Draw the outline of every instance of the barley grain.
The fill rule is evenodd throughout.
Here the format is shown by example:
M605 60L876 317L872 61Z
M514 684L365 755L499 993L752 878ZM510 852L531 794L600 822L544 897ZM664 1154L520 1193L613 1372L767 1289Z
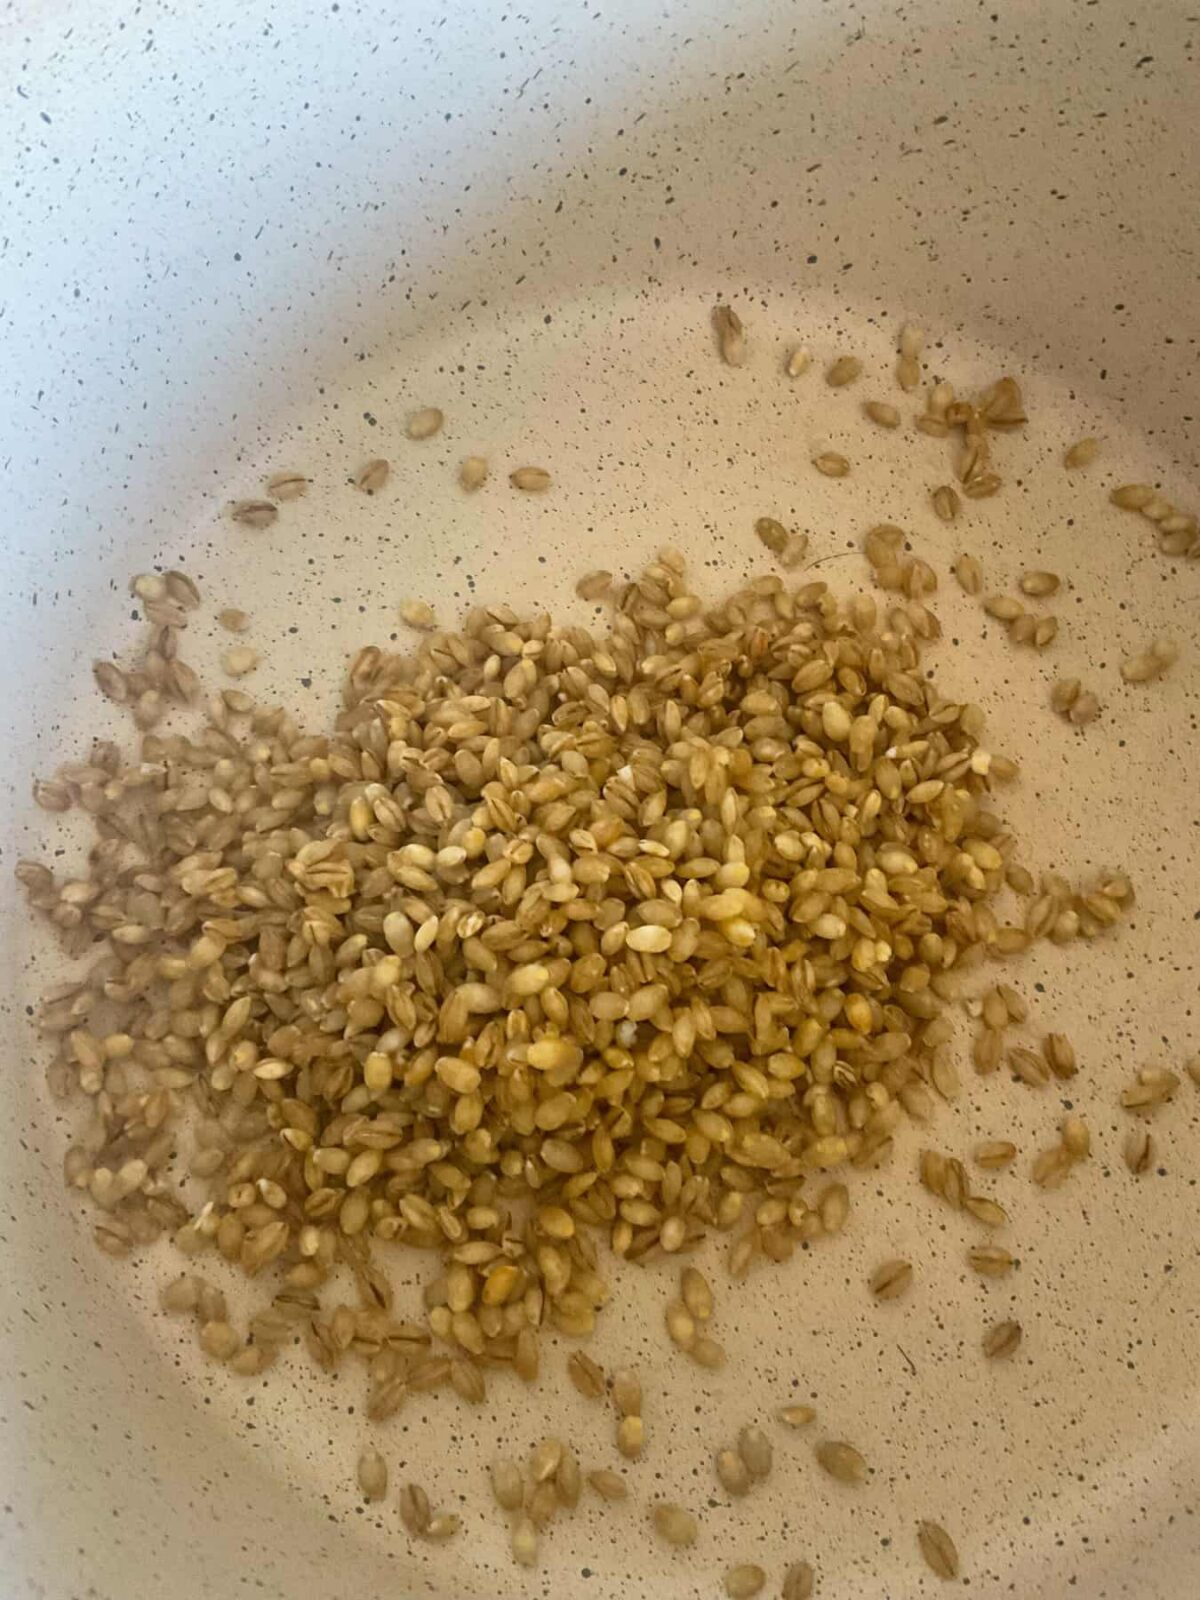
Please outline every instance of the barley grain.
M404 1527L413 1537L424 1537L428 1530L432 1517L429 1499L424 1489L416 1483L408 1482L402 1486L399 1495L399 1514Z
M358 1459L356 1471L356 1480L359 1488L367 1500L373 1502L381 1500L386 1497L388 1482L388 1469L383 1457L374 1447L369 1446L364 1448Z
M986 1141L976 1145L972 1152L973 1158L978 1165L990 1170L1001 1168L1010 1164L1015 1158L1017 1151L1015 1144L1009 1141Z
M816 1411L812 1406L804 1404L791 1404L780 1409L776 1414L778 1419L788 1427L797 1428L806 1426L816 1419Z
M1006 1275L1014 1267L1014 1258L1009 1250L997 1245L979 1245L968 1248L968 1261L974 1271L984 1276L997 1277Z
M1028 570L1019 579L1019 587L1025 595L1038 598L1047 597L1057 593L1061 585L1061 580L1057 574L1046 570Z
M667 1543L678 1548L688 1547L695 1543L698 1533L698 1525L695 1517L677 1504L661 1502L652 1507L651 1515L654 1528Z
M730 1600L749 1600L762 1591L766 1581L766 1573L762 1567L752 1563L744 1563L728 1568L724 1576L724 1589Z
M823 1440L815 1448L816 1458L823 1470L838 1481L852 1485L860 1485L865 1481L867 1474L867 1463L859 1451L845 1441Z
M862 364L860 360L852 356L843 356L836 359L826 371L826 383L832 387L842 387L851 384L862 374Z
M883 1262L871 1275L870 1282L871 1293L878 1299L883 1300L895 1299L905 1294L911 1285L913 1273L911 1264L905 1260L896 1259Z
M727 1493L739 1497L748 1493L753 1481L748 1468L739 1451L731 1448L723 1448L716 1453L715 1468L718 1479Z
M614 1372L612 1383L612 1397L621 1418L641 1417L643 1403L643 1392L640 1378L635 1369L623 1368Z
M365 463L355 475L354 484L364 494L373 495L379 492L387 483L390 473L390 466L387 460L380 458L374 458Z
M406 422L406 434L409 439L419 441L427 439L441 431L445 420L443 412L435 407L426 407L418 410L410 414Z
M943 484L934 488L931 493L931 499L934 511L943 522L950 522L956 519L961 509L961 501L957 492L951 485ZM974 562L972 557L960 557L955 569L955 573L963 587L967 588L959 572L959 566L963 561ZM978 588L966 592L979 593ZM978 573L977 562L974 569Z
M510 473L510 483L520 491L537 493L546 491L551 485L551 475L544 469L536 466L523 466Z
M752 1480L764 1480L770 1473L773 1460L773 1447L767 1434L757 1425L746 1425L740 1431L738 1437L738 1451Z
M979 563L974 556L964 553L957 557L952 570L962 590L969 595L976 597L982 592L982 571Z
M509 1460L498 1460L493 1462L490 1471L490 1479L493 1496L500 1507L506 1510L515 1510L523 1503L524 1487L521 1471L515 1463Z
M458 479L461 487L469 493L479 489L488 478L489 468L486 458L476 455L465 457L459 467Z
M718 304L713 310L713 322L717 337L721 358L728 366L739 367L744 364L746 357L746 342L742 322L732 308L724 304Z
M619 1453L628 1459L635 1460L641 1455L644 1444L645 1432L643 1420L640 1415L631 1415L622 1418L617 1429L616 1442Z
M568 1374L574 1387L586 1398L597 1399L603 1395L605 1387L605 1376L602 1368L582 1351L574 1351L568 1359Z
M587 1482L602 1499L609 1502L628 1498L628 1488L623 1478L617 1473L607 1469L593 1470L587 1474Z
M1015 1321L1007 1320L994 1325L986 1331L983 1340L984 1355L990 1359L1003 1359L1012 1355L1020 1344L1022 1337L1021 1325Z
M268 481L266 487L267 494L271 499L281 502L291 501L307 494L311 481L302 473L285 471L273 475Z
M689 1266L683 1269L680 1282L682 1302L694 1322L705 1322L711 1317L713 1309L713 1292L707 1280L695 1267Z
M260 531L269 527L278 519L278 508L269 500L251 500L236 501L228 508L231 519L244 526Z
M230 632L239 633L246 631L250 625L250 617L243 611L236 608L225 608L218 613L216 619L221 627Z
M845 477L850 472L850 464L848 459L842 454L832 451L824 451L813 458L813 464L822 475L833 478Z
M811 1600L814 1590L815 1576L813 1568L806 1560L791 1564L785 1571L781 1592L781 1600Z
M1089 466L1099 454L1099 440L1090 436L1081 439L1067 448L1064 455L1064 464L1068 470Z
M793 349L788 358L785 367L786 374L791 378L797 377L807 370L811 364L812 359L811 352L805 347L801 346Z
M892 429L899 427L901 420L901 415L897 407L885 402L877 401L864 401L863 410L868 419L885 428Z
M1136 1176L1141 1176L1152 1168L1155 1156L1153 1140L1149 1130L1142 1127L1135 1127L1130 1129L1126 1136L1123 1147L1123 1155L1126 1166Z
M404 599L398 607L400 619L407 626L416 630L425 632L432 631L435 621L433 609L427 602L414 599Z
M538 1532L531 1519L524 1514L514 1520L511 1536L511 1549L514 1558L519 1565L526 1567L536 1566L538 1555Z
M957 1579L960 1570L958 1553L953 1541L943 1527L933 1521L920 1521L917 1530L919 1547L926 1564L937 1577L944 1580Z

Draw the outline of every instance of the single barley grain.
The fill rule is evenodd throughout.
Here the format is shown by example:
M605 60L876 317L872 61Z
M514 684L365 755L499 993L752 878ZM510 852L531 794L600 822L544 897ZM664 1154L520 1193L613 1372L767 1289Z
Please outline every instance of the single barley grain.
M778 1420L786 1426L793 1428L805 1427L816 1419L816 1409L810 1405L797 1403L782 1407L776 1414Z
M510 473L510 483L517 489L524 492L543 492L551 486L551 476L545 469L535 466L526 466L516 469Z
M242 525L261 531L271 526L278 519L278 508L270 500L241 500L233 503L228 510L232 519Z
M269 479L266 486L267 494L271 499L282 502L290 501L304 496L307 492L311 482L305 475L295 472L280 472Z
M488 477L489 469L486 458L476 455L465 457L460 465L458 475L460 486L469 493L480 488Z
M898 408L888 403L879 401L866 401L863 405L863 410L868 419L885 428L894 429L900 425L901 415Z
M684 1306L695 1322L705 1322L711 1317L714 1303L712 1290L708 1281L696 1267L688 1266L682 1270L680 1282L681 1296Z
M931 494L933 508L938 517L945 522L950 522L956 519L961 509L961 501L957 492L951 485L943 484L934 488ZM958 564L956 564L955 572L961 584L962 580L958 572ZM974 558L960 558L960 562L965 559L970 560ZM979 589L967 591L977 593Z
M183 1274L165 1285L161 1292L160 1298L163 1308L169 1312L189 1314L197 1310L201 1285L201 1281L192 1274Z
M913 1271L911 1264L903 1259L893 1259L883 1263L871 1274L870 1281L871 1292L877 1299L884 1300L896 1299L906 1293L912 1283Z
M250 625L250 618L246 612L236 608L226 608L218 612L216 620L221 627L230 632L239 633L247 631Z
M695 1517L677 1504L661 1502L652 1507L651 1518L656 1531L667 1543L675 1547L688 1547L695 1543L698 1533L698 1525Z
M843 356L836 359L826 371L826 383L832 387L842 387L851 384L862 374L862 364L860 360L852 356Z
M792 1563L785 1571L781 1592L781 1600L811 1600L814 1590L815 1577L814 1570L807 1561Z
M1038 598L1047 597L1057 593L1062 583L1058 575L1050 571L1037 569L1026 571L1019 580L1019 587L1025 595Z
M785 365L785 374L791 378L797 377L807 370L811 364L812 359L811 352L805 347L801 346L795 348L790 354Z
M1112 489L1110 496L1111 502L1123 509L1142 511L1155 497L1155 491L1149 485L1129 484Z
M762 1567L752 1563L743 1563L727 1569L724 1575L724 1589L730 1600L749 1600L762 1591L766 1581L766 1573Z
M578 1504L582 1490L582 1475L577 1459L569 1449L565 1449L554 1479L554 1487L559 1503L568 1510L574 1509Z
M739 1451L731 1448L723 1448L715 1454L715 1470L719 1481L726 1492L736 1497L740 1497L748 1492L752 1484L752 1477Z
M713 322L717 337L721 358L728 366L739 367L744 364L746 357L746 342L742 322L732 308L724 304L718 304L713 310Z
M549 1481L555 1476L563 1455L564 1447L561 1440L552 1435L541 1440L531 1453L529 1467L530 1477L534 1483L543 1483Z
M354 484L364 494L373 495L379 492L387 483L390 473L390 466L387 460L380 458L375 458L365 463L355 475Z
M574 1387L586 1398L595 1399L602 1397L605 1387L605 1377L603 1369L593 1360L582 1351L574 1351L568 1360L568 1374Z
M420 409L409 415L406 422L406 434L409 439L418 441L427 439L437 434L443 427L445 418L443 412L434 406Z
M493 1495L498 1505L504 1510L515 1510L522 1504L524 1493L523 1477L519 1467L510 1460L501 1459L492 1463L490 1470L490 1479Z
M637 1459L642 1453L645 1435L644 1422L640 1415L633 1415L622 1418L617 1429L616 1442L619 1453L627 1459Z
M1100 712L1100 703L1097 696L1091 691L1083 691L1069 710L1069 720L1076 725L1083 726L1093 721Z
M953 567L954 574L961 588L970 596L977 597L982 591L982 570L978 561L974 556L965 553L958 556Z
M1011 1320L1005 1320L994 1325L986 1331L982 1343L983 1353L990 1359L1003 1359L1012 1355L1021 1343L1022 1329L1018 1322Z
M1148 1130L1142 1127L1134 1127L1129 1130L1124 1141L1123 1152L1125 1163L1130 1171L1136 1176L1141 1176L1151 1169L1154 1163L1155 1153L1152 1136Z
M973 1270L982 1276L997 1277L1006 1275L1014 1267L1014 1259L1010 1251L999 1245L979 1245L968 1248L968 1261Z
M953 1541L943 1527L933 1521L921 1521L918 1525L917 1532L920 1551L927 1565L936 1576L944 1580L955 1580L959 1574L959 1556Z
M363 1450L358 1459L356 1471L356 1480L359 1488L368 1501L378 1501L386 1497L388 1482L388 1469L384 1458L374 1447L368 1446Z
M240 678L253 672L259 664L260 658L258 652L248 645L233 646L222 654L222 666L227 675L234 678Z
M435 621L433 609L427 602L414 599L404 599L398 607L400 619L406 626L422 632L432 631Z
M511 1551L516 1562L525 1567L532 1567L536 1565L538 1556L538 1531L531 1519L525 1514L516 1518L513 1524L511 1536Z
M1091 464L1096 458L1099 452L1099 440L1094 437L1086 437L1069 446L1064 455L1064 464L1068 470L1084 467Z
M598 1469L587 1473L587 1483L603 1500L611 1502L628 1498L628 1489L624 1479L617 1473L608 1469Z
M619 1414L623 1418L641 1416L643 1404L643 1392L640 1378L635 1369L623 1368L614 1372L612 1383L612 1395Z
M1011 1141L999 1140L982 1142L974 1147L972 1154L976 1164L986 1169L998 1169L1008 1165L1014 1160L1017 1153L1017 1147Z
M1052 708L1061 714L1067 714L1078 700L1081 692L1081 684L1079 678L1067 678L1056 681L1051 690L1050 701Z
M1058 619L1052 615L1038 620L1035 626L1032 641L1036 649L1046 649L1058 635L1059 627Z
M983 1225L990 1228L1004 1227L1009 1220L1007 1212L999 1203L985 1196L967 1195L962 1202L962 1208Z
M1055 1189L1061 1186L1068 1176L1072 1165L1071 1157L1062 1145L1057 1145L1041 1152L1036 1156L1031 1166L1031 1175L1034 1183L1043 1188Z
M758 1425L746 1425L740 1430L737 1443L738 1451L752 1479L763 1480L770 1474L773 1460L773 1447L767 1434Z
M1061 1125L1060 1130L1063 1147L1072 1159L1078 1161L1088 1157L1091 1149L1090 1133L1083 1119L1076 1114L1066 1116Z
M782 523L771 517L759 517L755 523L755 532L760 541L774 554L779 555L785 548L789 537L788 531Z
M667 1331L673 1343L685 1350L689 1350L695 1343L697 1332L694 1319L682 1301L672 1301L666 1306L665 1319Z
M399 1513L403 1525L410 1534L416 1537L424 1537L432 1519L431 1508L427 1494L420 1485L409 1482L402 1486L399 1495Z
M984 598L983 607L987 614L1005 623L1010 623L1022 616L1024 609L1020 602L1010 595L994 594Z
M1042 1053L1050 1069L1056 1078L1069 1079L1078 1071L1076 1053L1067 1035L1055 1032L1046 1035L1042 1042Z
M867 1463L859 1451L845 1441L822 1440L815 1448L817 1461L826 1473L841 1482L852 1485L861 1485L867 1477Z
M696 1364L704 1368L715 1370L724 1367L727 1358L725 1350L721 1344L704 1334L698 1334L687 1353Z
M813 464L822 475L833 478L845 477L850 472L850 464L848 459L842 454L832 451L825 451L813 458Z

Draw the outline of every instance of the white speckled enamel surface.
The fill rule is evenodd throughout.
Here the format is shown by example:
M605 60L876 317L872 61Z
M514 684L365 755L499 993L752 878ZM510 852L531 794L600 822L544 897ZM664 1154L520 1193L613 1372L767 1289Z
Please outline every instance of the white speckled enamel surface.
M188 656L212 672L219 605L245 607L266 660L254 686L320 719L351 649L394 635L397 601L421 594L448 620L476 595L584 614L572 578L596 564L630 572L666 540L685 549L708 595L761 566L751 526L764 512L808 529L821 577L863 587L862 530L886 516L937 569L944 636L930 660L946 693L984 705L993 743L1024 767L1002 802L1031 868L1127 867L1139 889L1131 921L1098 945L1037 953L1005 970L1033 1007L1032 1036L1056 1027L1075 1040L1083 1069L1062 1096L964 1072L964 1097L938 1114L932 1142L952 1150L1011 1132L1023 1156L985 1184L1010 1210L1019 1272L995 1284L963 1270L970 1225L917 1189L913 1128L887 1169L854 1178L847 1234L734 1288L711 1257L727 1371L682 1370L660 1327L671 1266L620 1270L594 1353L643 1368L649 1445L626 1506L588 1504L553 1528L536 1574L514 1569L484 1471L498 1439L523 1450L550 1425L570 1434L586 1466L615 1465L611 1420L571 1390L557 1349L534 1392L498 1380L478 1412L436 1395L371 1430L398 1482L417 1477L466 1527L449 1547L409 1549L394 1503L364 1509L351 1481L363 1434L361 1373L321 1376L301 1354L252 1384L213 1371L155 1303L166 1254L132 1271L101 1256L59 1177L69 1118L49 1101L26 1007L59 969L9 888L2 927L7 1124L0 1142L0 1567L5 1595L56 1600L564 1596L713 1596L725 1565L761 1561L775 1595L787 1560L813 1561L819 1600L904 1600L962 1589L979 1600L1190 1600L1200 1585L1200 1090L1190 1080L1154 1121L1155 1170L1135 1181L1122 1164L1119 1086L1144 1062L1177 1065L1200 1049L1200 562L1159 556L1148 524L1107 504L1112 484L1145 477L1189 511L1200 508L1196 439L1200 180L1194 154L1197 19L1178 4L911 5L548 3L138 5L54 0L3 17L5 194L0 240L5 696L0 873L60 843L27 788L107 723L87 663L133 637L126 578L153 563L186 567L206 596ZM896 328L907 317L929 328L928 371L969 386L1011 369L1026 384L1031 426L998 442L1007 488L947 529L928 509L928 488L949 476L946 444L862 422L862 398L902 399L891 377ZM711 1450L790 1397L812 1399L828 1432L860 1445L873 1475L854 1493L817 1472L806 1436L779 1436L769 1484L731 1506L711 1475ZM1015 649L947 575L957 549L973 549L996 588L1034 564L1064 573L1060 639L1045 657ZM1091 1123L1096 1154L1057 1194L1033 1190L1027 1168L1069 1102ZM231 526L219 508L293 465L316 480L264 535ZM676 1497L702 1516L695 1550L673 1556L648 1533L646 1503ZM914 1527L923 1516L945 1523L962 1554L963 1584L943 1586L918 1561ZM1184 646L1177 669L1146 689L1121 684L1118 659L1165 632ZM1066 672L1096 686L1105 712L1081 734L1049 712L1049 682ZM719 297L743 314L751 357L737 372L717 362L708 315ZM893 1305L870 1304L864 1278L887 1255L914 1261L914 1290ZM1012 1313L1027 1330L1013 1361L983 1365L981 1329ZM346 480L369 454L392 459L392 483L369 503ZM427 403L446 410L445 432L419 446L403 438L405 413ZM551 494L519 499L503 478L526 461L552 468ZM850 350L865 360L862 382L835 395L818 369ZM1101 460L1068 477L1062 447L1086 432L1103 437ZM462 455L490 458L494 478L471 499L453 481ZM851 477L829 482L807 464L825 446L851 456ZM780 369L794 341L812 345L818 365L791 384ZM396 1259L402 1305L426 1265Z

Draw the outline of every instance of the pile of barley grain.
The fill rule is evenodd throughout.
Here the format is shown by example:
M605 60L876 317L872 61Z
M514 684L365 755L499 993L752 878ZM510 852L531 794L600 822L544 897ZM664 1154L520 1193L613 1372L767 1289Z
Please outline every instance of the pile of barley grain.
M587 1335L611 1290L597 1266L596 1237L625 1259L690 1249L708 1229L733 1230L739 1269L842 1226L848 1192L823 1174L882 1160L904 1115L923 1119L957 1087L943 1011L965 969L1029 945L1028 929L999 921L991 902L1009 879L1039 902L988 796L993 772L978 707L944 700L925 676L907 615L766 576L715 607L689 592L682 560L669 550L612 599L606 636L493 607L474 612L460 633L431 633L410 657L367 647L353 660L335 728L312 734L234 689L213 699L195 736L147 731L131 764L110 744L44 787L43 803L83 805L97 826L87 877L61 882L42 864L19 868L31 901L91 965L47 999L39 1024L58 1044L50 1081L88 1106L82 1136L66 1157L67 1181L102 1208L97 1240L116 1256L169 1231L189 1258L213 1251L271 1285L245 1332L230 1327L221 1298L192 1273L171 1288L173 1305L199 1314L203 1348L243 1372L261 1371L298 1324L326 1367L350 1351L370 1362L372 1415L389 1415L411 1390L449 1383L467 1400L481 1400L489 1367L535 1376L539 1328ZM191 699L193 681L173 666L193 591L164 579L146 657L129 676L106 667L106 692L143 709L146 693ZM427 1325L397 1319L374 1246L387 1240L434 1251L441 1263L426 1292ZM187 1111L193 1113L189 1193L166 1173ZM341 1263L355 1273L359 1304L325 1303L321 1292ZM1094 897L1074 903L1073 929L1099 929Z

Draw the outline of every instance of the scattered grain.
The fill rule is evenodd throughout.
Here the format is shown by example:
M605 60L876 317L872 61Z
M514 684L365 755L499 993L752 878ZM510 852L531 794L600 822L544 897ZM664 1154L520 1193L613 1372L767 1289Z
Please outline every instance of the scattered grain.
M867 1477L867 1463L859 1451L846 1441L822 1440L815 1448L816 1458L823 1470L840 1482L859 1486Z
M900 1259L887 1260L874 1270L870 1278L871 1293L879 1300L890 1300L898 1298L907 1292L912 1283L913 1269L908 1261Z
M745 1462L737 1449L723 1448L716 1453L715 1468L718 1479L728 1494L739 1497L748 1493L753 1481Z
M229 514L233 520L244 526L261 531L271 526L278 519L278 508L269 500L251 500L236 501L229 507Z
M247 631L250 626L250 618L246 612L236 608L226 608L217 613L217 620L220 626L229 632L240 633Z
M306 495L310 486L310 480L302 473L285 471L274 475L268 480L266 488L268 496L272 499L281 502L291 501Z
M524 1484L520 1469L513 1461L501 1459L494 1462L490 1469L490 1478L493 1495L498 1505L504 1510L516 1510L522 1505L524 1493Z
M435 623L433 608L426 602L414 599L405 599L400 603L398 610L401 621L407 626L419 631L428 632L433 630Z
M807 1561L792 1563L785 1571L781 1592L781 1600L811 1600L814 1590L815 1577L814 1570Z
M654 1528L666 1542L675 1547L688 1547L695 1543L698 1533L698 1525L695 1517L677 1504L661 1502L652 1507L651 1515Z
M899 427L901 420L901 415L899 409L893 405L879 401L866 401L863 405L863 410L868 419L885 428L892 429Z
M406 422L406 434L409 439L419 441L427 439L440 432L444 424L444 413L436 407L426 407L411 413Z
M845 477L850 472L850 463L844 455L833 451L825 451L813 458L813 464L822 475L833 478Z
M729 366L738 367L744 364L746 357L746 342L742 322L732 308L724 304L718 304L713 310L713 323L717 336L719 350L723 361Z
M764 1480L770 1473L773 1460L773 1448L769 1438L762 1428L755 1425L746 1425L739 1432L737 1445L739 1454L751 1478L755 1480Z
M257 651L248 645L233 646L222 654L222 666L227 675L234 678L240 678L253 672L260 663L260 657Z
M1015 1144L1005 1140L986 1141L976 1145L971 1154L978 1165L988 1170L998 1169L1008 1165L1014 1160L1017 1152Z
M551 475L544 469L536 466L525 466L514 470L510 475L510 483L519 491L536 493L546 491L551 485Z
M920 1521L918 1525L917 1532L920 1551L927 1565L936 1576L944 1580L955 1580L959 1574L959 1556L953 1541L943 1527L933 1521Z
M998 1323L989 1328L983 1337L982 1346L985 1356L991 1359L1003 1359L1011 1356L1017 1350L1022 1338L1022 1327L1017 1321L1007 1320Z
M460 485L465 491L472 492L480 488L488 478L489 468L486 458L476 455L472 455L463 459L460 465L458 477Z
M978 1245L968 1248L968 1261L973 1270L982 1276L997 1277L1006 1275L1014 1266L1014 1259L1010 1251L999 1245Z
M591 1470L586 1476L588 1484L605 1501L612 1502L628 1498L628 1489L624 1479L617 1473L608 1469Z
M862 363L858 358L851 356L843 356L836 359L826 371L826 383L832 387L842 387L851 384L862 374Z
M762 1591L766 1581L766 1573L762 1567L752 1563L744 1563L728 1568L724 1576L724 1589L730 1600L749 1600Z
M356 1471L356 1480L359 1488L367 1500L373 1502L381 1500L386 1497L388 1482L388 1470L384 1457L373 1447L369 1446L364 1448L358 1459Z
M635 1460L641 1455L644 1444L645 1432L643 1420L640 1415L631 1415L622 1418L618 1426L616 1440L618 1451L627 1459Z
M1044 570L1028 570L1019 579L1019 587L1025 595L1038 598L1047 597L1057 593L1061 585L1061 580L1057 574Z
M812 359L811 352L805 347L801 346L793 349L789 356L785 365L785 373L791 378L797 377L806 371L811 364Z
M798 1403L782 1407L776 1414L778 1419L788 1427L797 1428L806 1426L816 1419L816 1408L806 1404Z
M603 1369L593 1360L583 1352L575 1351L570 1356L567 1364L569 1376L573 1385L585 1398L596 1399L603 1395L605 1388L605 1377Z
M380 458L375 458L365 463L355 475L354 484L364 494L373 495L379 492L387 483L390 473L390 466L387 460Z
M974 597L978 596L982 591L982 570L978 561L974 556L965 553L958 556L953 567L954 575L964 592Z
M1127 1167L1136 1176L1143 1175L1152 1168L1155 1157L1153 1138L1148 1129L1136 1125L1127 1132L1123 1147L1123 1156Z

